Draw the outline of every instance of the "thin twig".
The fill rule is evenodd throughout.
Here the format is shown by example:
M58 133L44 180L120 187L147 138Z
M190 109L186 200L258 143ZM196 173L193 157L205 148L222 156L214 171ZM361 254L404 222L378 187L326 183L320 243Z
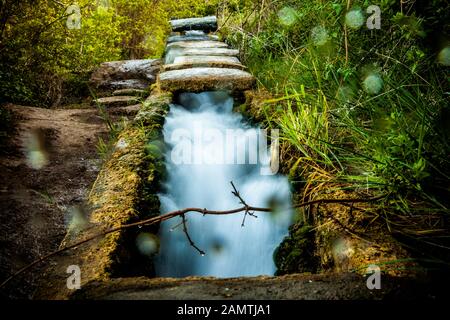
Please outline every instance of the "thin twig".
M244 205L245 207L249 207L246 203L244 199L241 197L239 192L235 186L232 180L231 182L230 182L233 188L232 194L237 197L240 201L240 203Z
M241 227L243 227L245 226L245 222L247 214L249 214L249 212L248 207L249 207L240 195L239 191L238 191L233 182L232 180L231 182L230 182L233 188L232 194L237 197L240 201L240 203L244 205L247 209L245 211L242 223L241 222Z
M188 232L187 227L186 221L185 214L182 214L181 216L182 218L183 230L191 246L194 248L203 256L206 254L204 251L197 247L191 238Z

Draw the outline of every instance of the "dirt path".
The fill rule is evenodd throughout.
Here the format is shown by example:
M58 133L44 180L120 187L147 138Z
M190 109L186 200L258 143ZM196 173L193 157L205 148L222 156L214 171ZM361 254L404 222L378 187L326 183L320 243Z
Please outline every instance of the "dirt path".
M97 145L99 137L106 141L108 137L108 129L97 109L47 109L10 105L4 106L13 112L18 120L15 133L6 148L2 149L0 153L0 225L0 280L39 257L57 248L66 231L66 223L71 211L82 207L89 189L95 180L100 168L101 160L97 150ZM37 268L30 273L12 282L2 294L12 298L28 298L32 297L41 269ZM124 110L117 108L116 113L123 114ZM48 158L46 166L42 160ZM135 109L129 107L125 110L132 111ZM111 120L118 119L116 114Z

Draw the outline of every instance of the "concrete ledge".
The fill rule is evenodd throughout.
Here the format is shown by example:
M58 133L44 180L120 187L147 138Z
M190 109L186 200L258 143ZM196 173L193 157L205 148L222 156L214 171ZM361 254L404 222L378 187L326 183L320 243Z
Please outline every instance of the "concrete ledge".
M429 298L437 289L426 287L425 282L415 279L399 278L383 276L381 290L369 290L366 285L367 279L363 276L350 273L341 274L320 274L316 275L296 274L278 277L261 277L222 279L203 277L191 277L179 279L169 278L127 278L113 279L107 282L96 281L88 284L72 295L70 299L121 300L161 300L165 299L182 300L189 299L198 300L232 299L237 300L243 299L248 300L260 299L269 300L289 299L299 300L385 300Z

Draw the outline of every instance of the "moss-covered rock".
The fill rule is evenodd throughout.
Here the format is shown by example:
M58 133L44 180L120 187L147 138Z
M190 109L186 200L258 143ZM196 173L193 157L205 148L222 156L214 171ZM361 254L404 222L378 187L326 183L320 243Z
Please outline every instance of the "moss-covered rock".
M274 253L274 259L277 269L276 275L281 275L295 273L316 272L318 260L315 258L314 233L312 226L306 225L302 222L299 222L290 227L289 234L282 242Z

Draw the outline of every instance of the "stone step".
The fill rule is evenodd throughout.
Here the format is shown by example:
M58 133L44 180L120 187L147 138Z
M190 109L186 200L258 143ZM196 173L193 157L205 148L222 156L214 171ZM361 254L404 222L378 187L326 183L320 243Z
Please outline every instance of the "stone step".
M172 29L175 32L179 31L194 30L200 30L208 32L217 31L217 18L214 16L206 16L208 17L182 19L172 20L170 22Z
M238 63L238 64L229 63L223 62L218 61L218 62L211 61L211 62L189 63L177 63L165 65L163 68L163 72L175 70L178 70L194 68L220 68L231 69L244 70L247 68L243 65Z
M236 57L224 56L180 56L175 58L172 64L168 64L163 66L162 71L167 71L184 69L200 67L219 68L226 68L243 70L247 68L240 63Z
M109 88L113 90L126 89L133 89L144 90L148 89L148 88L152 82L141 79L127 79L125 80L120 80L108 82L107 88Z
M241 70L225 68L194 68L188 69L167 71L160 74L160 85L162 90L169 91L199 92L203 91L222 90L229 90L234 91L239 90L243 91L253 88L255 84L255 78L249 73Z
M167 43L181 42L186 41L218 41L219 39L218 35L213 35L209 34L211 35L178 35L170 36L167 41Z
M182 63L193 63L193 64L205 62L227 63L234 64L240 64L240 62L238 58L233 56L210 56L204 55L206 56L181 56L175 57L174 62L175 63L177 64Z
M107 80L118 80L140 78L148 80L154 79L154 75L158 72L161 64L161 60L157 59L139 59L137 60L132 60L114 61L102 63L98 69L94 71L91 77L91 82L99 82Z
M132 80L138 83L136 88L145 88L156 81L156 76L160 69L161 64L161 60L157 59L141 59L139 60L134 60L114 61L102 63L99 68L96 69L91 76L90 82L94 87L102 89L114 89L131 88L129 83L120 84L122 80Z
M228 44L218 41L204 40L206 41L184 41L174 42L167 44L166 48L169 49L177 47L178 48L228 48Z
M100 98L93 100L93 103L99 105L110 108L111 107L123 107L137 104L140 102L140 98L135 96L111 96L113 97L108 97Z
M187 30L189 31L182 32L185 35L191 36L202 35L206 35L206 33L204 31L200 30ZM178 32L179 35L181 32Z
M139 97L145 96L149 94L149 91L147 90L131 88L127 88L123 89L120 89L116 90L111 94L114 96L141 96Z
M109 108L107 109L108 113L108 114L116 116L125 116L131 119L135 119L134 118L138 113L143 105L140 102L139 104L135 104L123 107Z
M239 55L239 50L223 48L184 48L186 49L181 49L178 55L179 56L233 56L235 57ZM177 48L174 48L170 50L177 50Z

